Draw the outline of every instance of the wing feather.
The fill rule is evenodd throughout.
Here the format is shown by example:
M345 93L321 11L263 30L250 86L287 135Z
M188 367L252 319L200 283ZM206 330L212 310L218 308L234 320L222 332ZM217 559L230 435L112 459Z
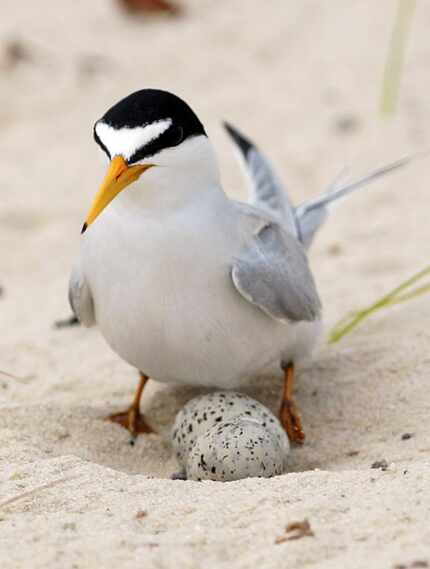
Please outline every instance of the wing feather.
M305 251L298 241L284 230L275 222L267 222L258 231L250 243L246 245L234 262L232 269L232 280L239 293L248 301L257 306L268 315L277 320L285 322L312 321L319 318L321 310L321 305L312 274L309 267Z
M256 207L275 216L286 230L297 237L298 233L294 213L294 209L287 192L278 177L269 161L251 140L246 137L230 124L225 121L224 126L230 136L234 142L239 153L246 174L250 183L250 198L249 202Z
M80 322L87 327L92 327L95 323L95 316L93 300L89 286L78 264L73 269L70 277L68 293L69 302L73 312Z

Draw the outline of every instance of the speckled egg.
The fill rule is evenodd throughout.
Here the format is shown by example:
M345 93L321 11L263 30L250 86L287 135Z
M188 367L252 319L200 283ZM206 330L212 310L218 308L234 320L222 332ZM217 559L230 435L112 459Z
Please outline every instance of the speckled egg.
M239 392L220 391L197 397L188 402L176 417L172 432L172 442L179 462L190 479L234 480L251 476L271 476L284 472L289 448L289 441L277 418L262 404ZM224 467L220 468L223 461Z
M261 422L262 426L272 431L274 436L278 439L285 454L289 451L289 442L277 418L262 404L243 393L231 391L218 391L198 396L187 402L177 415L172 430L171 438L173 446L180 464L184 467L188 454L199 436L203 434L213 426L230 420L240 415L256 419Z
M187 479L194 480L232 481L250 477L270 477L284 473L284 456L279 442L275 436L257 420L245 417L242 415L224 423L211 427L206 433L199 437L188 456L185 469Z

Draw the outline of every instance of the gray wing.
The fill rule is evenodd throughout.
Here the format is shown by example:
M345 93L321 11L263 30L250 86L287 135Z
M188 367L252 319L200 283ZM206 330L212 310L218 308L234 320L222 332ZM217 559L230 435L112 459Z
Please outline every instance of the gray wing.
M283 231L277 223L271 222L265 222L235 260L232 269L232 280L239 293L247 300L258 307L271 317L284 322L291 321L312 321L320 317L321 305L312 274L310 270L305 252L301 245L294 237Z
M244 168L250 182L250 203L260 209L267 211L276 217L283 227L293 235L298 237L298 233L293 206L285 189L273 169L270 163L253 142L252 142L230 124L225 121L224 126L239 151L244 164Z
M82 324L89 327L95 324L95 319L94 304L89 286L78 264L73 269L70 277L68 294L69 302L73 312Z

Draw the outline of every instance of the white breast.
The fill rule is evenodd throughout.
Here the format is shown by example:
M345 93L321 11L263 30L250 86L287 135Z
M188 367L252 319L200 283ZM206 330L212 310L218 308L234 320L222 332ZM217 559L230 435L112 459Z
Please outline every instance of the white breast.
M228 387L234 387L250 376L256 375L273 363L278 364L282 356L295 358L297 350L304 353L314 345L319 323L288 325L277 323L241 297L234 287L230 275L232 262L243 242L240 228L234 219L234 207L217 211L211 208L172 214L167 221L130 217L126 224L113 207L107 209L85 234L82 252L83 269L93 295L97 322L106 340L122 358L151 377L161 381Z

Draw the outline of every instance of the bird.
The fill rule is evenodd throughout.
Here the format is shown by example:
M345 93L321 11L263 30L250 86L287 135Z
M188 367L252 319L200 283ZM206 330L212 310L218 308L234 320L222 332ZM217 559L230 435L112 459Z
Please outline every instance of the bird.
M306 440L301 415L293 395L295 367L312 354L322 333L322 306L306 252L334 201L408 162L403 159L375 171L357 181L341 186L336 184L320 198L295 207L271 165L256 145L229 123L224 125L238 151L252 188L248 203L233 200L223 191L215 151L201 121L185 100L167 91L146 88L130 94L112 106L93 126L94 140L109 162L107 172L92 203L82 228L80 252L71 274L69 285L69 301L76 318L87 327L96 325L112 350L141 373L138 387L130 408L107 418L128 429L133 436L154 431L140 411L141 396L148 380L221 389L239 389L252 379L275 369L284 376L279 418L290 440L299 445Z

